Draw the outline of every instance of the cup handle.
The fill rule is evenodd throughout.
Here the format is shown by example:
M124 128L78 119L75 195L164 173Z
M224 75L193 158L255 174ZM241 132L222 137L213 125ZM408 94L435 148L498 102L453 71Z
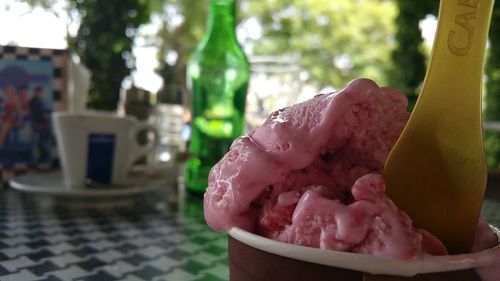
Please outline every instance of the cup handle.
M155 127L149 124L145 123L139 122L136 127L135 133L134 138L135 136L134 144L135 142L135 153L134 157L131 158L132 162L129 164L131 165L136 161L147 154L148 152L152 150L158 145L159 141L159 135ZM139 144L138 140L137 139L138 134L143 131L148 131L153 133L153 140L149 140L149 138L147 143L143 145Z

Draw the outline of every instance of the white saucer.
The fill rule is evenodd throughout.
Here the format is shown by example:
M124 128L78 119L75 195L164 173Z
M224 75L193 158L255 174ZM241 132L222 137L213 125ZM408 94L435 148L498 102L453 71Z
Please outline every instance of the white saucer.
M28 174L17 176L10 181L10 186L15 189L24 192L57 196L84 197L109 197L126 196L142 194L157 191L163 188L167 188L170 182L171 174L165 174L161 177L151 177L150 175L142 173L130 173L127 185L103 185L93 184L89 186L73 189L67 188L64 183L62 174L59 170L54 172L38 173Z

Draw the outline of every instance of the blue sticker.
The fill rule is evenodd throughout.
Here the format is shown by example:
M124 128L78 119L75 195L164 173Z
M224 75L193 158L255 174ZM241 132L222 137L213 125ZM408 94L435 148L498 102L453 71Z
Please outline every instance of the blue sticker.
M87 179L98 183L107 184L111 183L113 167L113 163L115 148L116 138L115 134L90 133L88 140L87 172L86 175Z

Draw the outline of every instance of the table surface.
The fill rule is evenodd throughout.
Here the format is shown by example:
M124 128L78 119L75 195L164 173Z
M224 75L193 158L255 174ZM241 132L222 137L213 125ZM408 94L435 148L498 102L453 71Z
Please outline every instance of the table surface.
M210 230L203 220L202 197L188 196L174 188L170 188L158 193L123 204L117 204L111 208L87 208L68 199L56 199L30 195L7 189L0 190L0 281L31 281L83 280L102 281L114 280L143 281L153 281L228 280L227 235ZM490 184L483 206L482 215L488 223L500 226L500 190L496 184Z

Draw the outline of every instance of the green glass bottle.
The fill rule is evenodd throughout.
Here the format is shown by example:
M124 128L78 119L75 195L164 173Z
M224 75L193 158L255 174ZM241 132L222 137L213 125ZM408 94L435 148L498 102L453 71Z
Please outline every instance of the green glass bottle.
M187 164L186 179L186 188L190 191L196 193L202 193L206 190L208 174L212 166L217 163L228 150L233 140L242 134L244 129L244 117L246 97L250 73L248 61L236 38L235 23L236 0L210 0L210 7L206 32L187 64L187 86L191 94L192 116L192 129L189 150L192 156Z

